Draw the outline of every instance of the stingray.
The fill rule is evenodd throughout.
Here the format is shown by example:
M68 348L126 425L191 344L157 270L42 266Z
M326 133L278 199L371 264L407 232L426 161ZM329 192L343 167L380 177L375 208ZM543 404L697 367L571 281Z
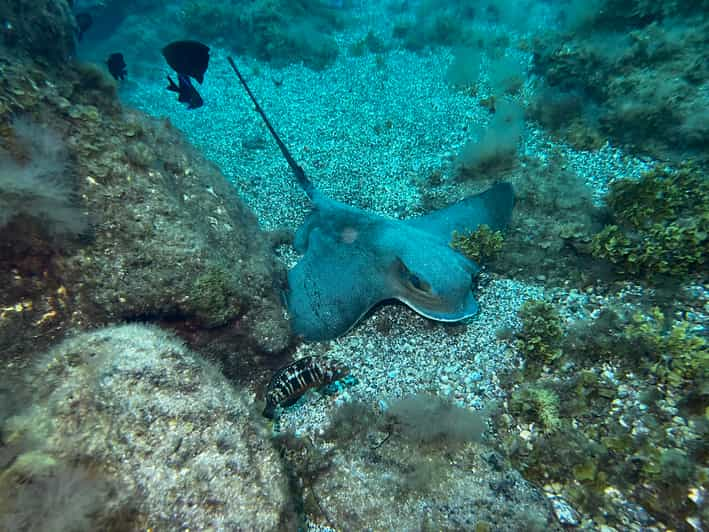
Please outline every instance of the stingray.
M286 301L294 333L309 341L328 340L345 334L376 305L388 300L399 300L421 315L441 322L455 322L475 315L480 310L473 293L480 266L450 246L453 232L471 232L484 223L494 230L504 229L510 220L514 203L513 189L509 183L497 183L483 193L466 198L448 207L426 215L404 220L395 219L369 212L331 199L316 188L295 160L271 124L230 56L229 62L312 205L312 210L296 233L294 247L303 256L288 273L288 286Z

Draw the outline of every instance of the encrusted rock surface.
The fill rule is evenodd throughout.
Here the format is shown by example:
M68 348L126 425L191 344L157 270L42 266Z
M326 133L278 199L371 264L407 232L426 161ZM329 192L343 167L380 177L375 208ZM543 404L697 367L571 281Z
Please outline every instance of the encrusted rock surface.
M275 530L287 524L290 504L280 460L249 394L233 388L216 369L185 348L174 336L152 326L126 325L98 330L67 339L42 358L28 375L35 402L29 409L11 418L3 428L7 444L24 450L17 461L39 454L67 464L84 463L94 474L121 486L120 500L133 507L134 526L144 529L243 530ZM52 497L52 493L39 493L39 497Z

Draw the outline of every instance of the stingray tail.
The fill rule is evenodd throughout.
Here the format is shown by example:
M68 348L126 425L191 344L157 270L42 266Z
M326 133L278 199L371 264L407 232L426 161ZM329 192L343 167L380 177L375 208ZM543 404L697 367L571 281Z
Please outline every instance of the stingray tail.
M257 101L242 75L237 68L232 57L227 57L230 64L254 105L277 144L281 152L286 159L298 182L310 199L313 199L314 185L306 175L303 169L297 163L286 146L282 141L268 119L265 113Z

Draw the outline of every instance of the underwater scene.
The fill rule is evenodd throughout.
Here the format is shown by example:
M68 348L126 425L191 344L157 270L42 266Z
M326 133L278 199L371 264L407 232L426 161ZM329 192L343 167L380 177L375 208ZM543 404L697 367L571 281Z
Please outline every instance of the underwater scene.
M709 0L0 0L0 532L155 531L704 531L709 523Z

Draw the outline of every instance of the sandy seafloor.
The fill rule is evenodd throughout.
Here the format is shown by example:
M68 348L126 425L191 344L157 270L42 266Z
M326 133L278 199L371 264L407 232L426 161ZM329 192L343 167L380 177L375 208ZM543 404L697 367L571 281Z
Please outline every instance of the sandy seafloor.
M235 56L235 60L285 143L316 185L333 198L389 216L404 217L422 214L419 182L441 168L451 202L461 198L452 181L453 159L470 135L466 128L489 121L489 113L477 102L490 93L483 80L476 99L447 87L445 72L452 58L449 48L436 48L419 54L396 48L385 53L381 69L372 53L359 58L347 55L347 46L367 33L361 24L355 24L338 36L342 51L334 65L323 71L314 71L297 64L278 70L252 59ZM483 408L499 396L498 371L520 362L514 348L496 337L499 328L518 328L517 310L526 299L545 297L544 287L483 274L478 295L482 312L476 317L454 326L431 323L401 304L382 306L343 337L329 344L302 344L295 357L326 353L348 365L358 382L333 399L312 394L282 415L281 426L301 434L321 428L335 402L361 399L369 402L421 391L437 392L474 408ZM309 210L307 200L226 60L229 51L212 44L210 65L203 85L197 86L206 104L200 109L188 112L165 87L166 65L150 79L132 78L121 87L122 100L155 116L168 118L222 170L257 215L263 229L298 228ZM599 201L614 176L639 176L650 162L635 159L608 145L595 152L579 152L553 139L529 122L520 149L525 155L544 159L554 152L565 154L567 168L581 175ZM373 29L389 35L384 7L369 6L370 13L359 13ZM594 297L583 292L554 290L555 301L575 301L580 309ZM298 259L292 249L280 249L281 258L290 266ZM531 84L523 89L521 99L530 98Z

